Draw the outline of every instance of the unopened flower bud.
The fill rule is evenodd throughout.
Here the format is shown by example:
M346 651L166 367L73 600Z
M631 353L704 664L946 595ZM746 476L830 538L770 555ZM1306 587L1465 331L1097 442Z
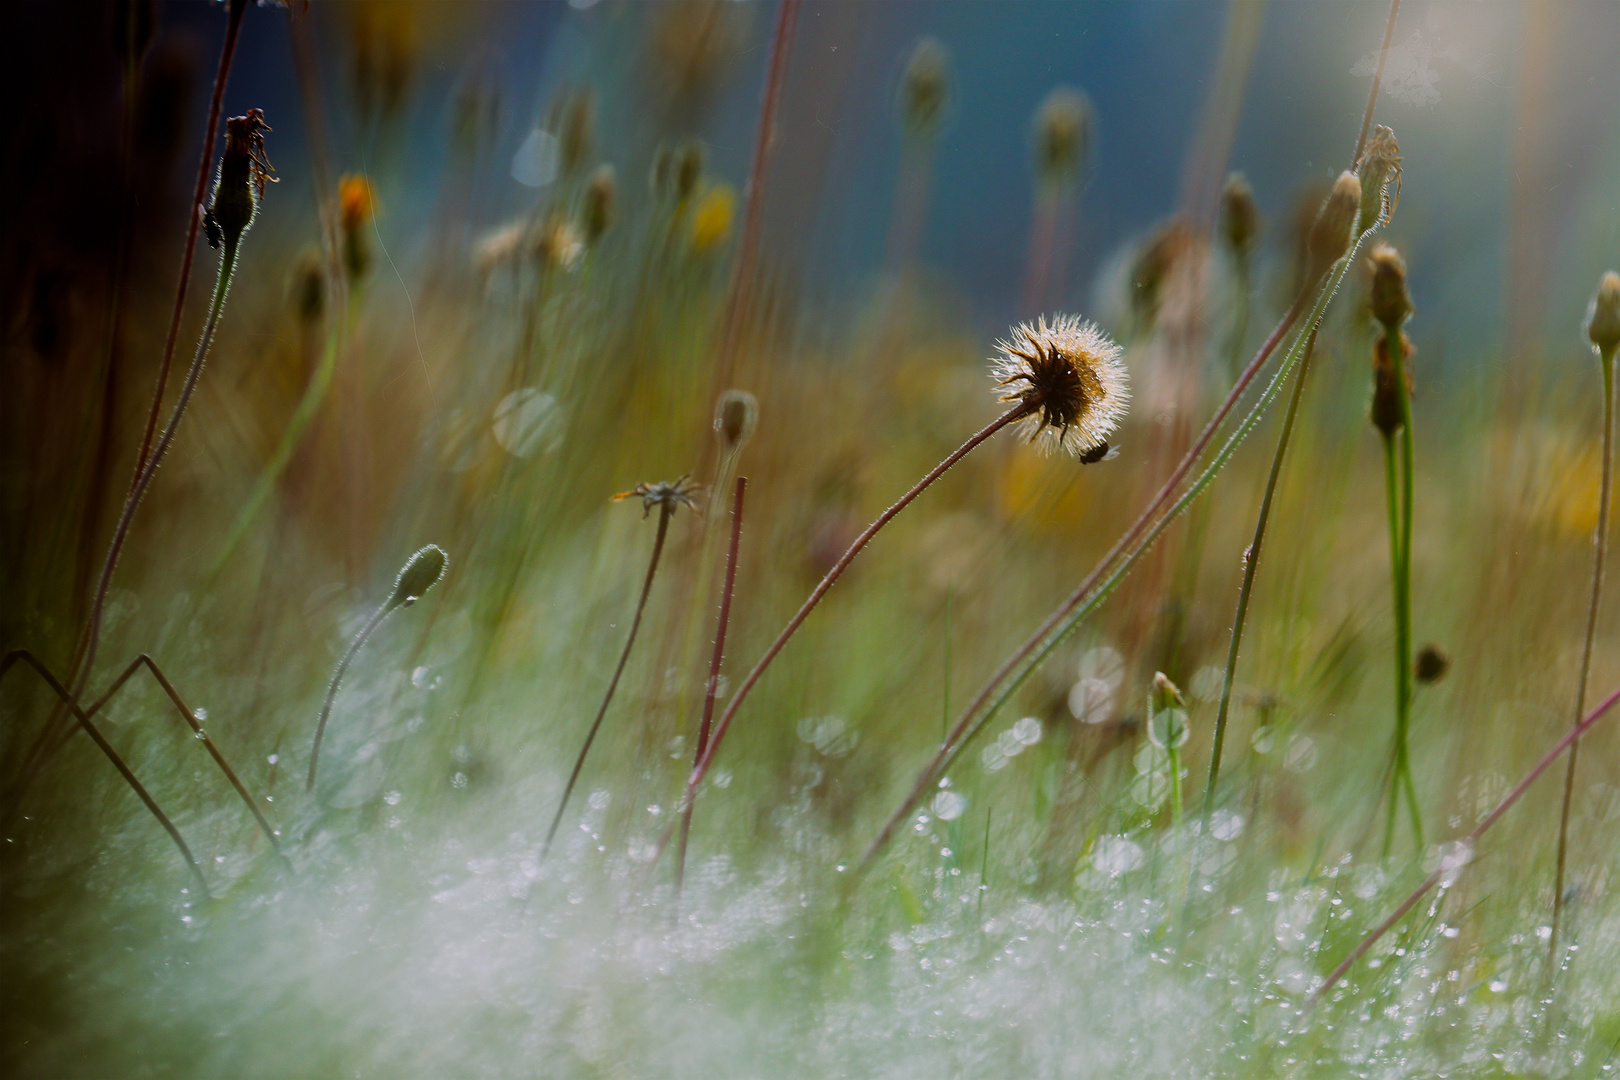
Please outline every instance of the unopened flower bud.
M950 91L950 56L944 46L934 37L924 37L912 50L906 66L901 87L901 107L902 119L909 134L929 139L936 133L944 114Z
M252 109L245 115L226 119L225 143L212 200L204 218L204 226L210 246L217 248L223 244L233 248L251 224L256 213L257 199L262 198L265 184L275 179L268 174L273 170L264 154L263 132L271 130L264 122L262 110Z
M1372 273L1370 289L1370 308L1375 319L1386 327L1397 327L1409 317L1413 311L1407 284L1406 269L1403 259L1393 247L1381 244L1368 256Z
M725 392L720 399L715 413L714 428L720 435L726 454L735 453L751 436L757 424L758 408L756 400L753 395L745 391L733 389Z
M595 171L587 187L584 200L583 222L586 245L593 246L600 239L612 222L617 195L617 187L613 169L608 165L603 165Z
M1352 238L1351 231L1357 220L1361 196L1361 183L1353 172L1345 171L1339 177L1313 223L1308 247L1310 271L1309 279L1314 282L1350 249Z
M1258 235L1260 227L1260 216L1251 187L1243 175L1235 172L1228 177L1221 195L1221 225L1223 237L1232 250L1240 255L1248 252Z
M447 555L438 546L430 544L416 552L401 570L397 578L394 592L389 602L390 608L412 604L441 579L447 567Z
M1058 87L1050 92L1040 105L1036 115L1033 137L1036 172L1042 183L1051 186L1067 183L1084 168L1089 146L1091 119L1090 105L1084 95L1069 87Z
M1587 323L1587 337L1601 353L1612 357L1620 343L1620 274L1609 270L1603 276L1589 308Z

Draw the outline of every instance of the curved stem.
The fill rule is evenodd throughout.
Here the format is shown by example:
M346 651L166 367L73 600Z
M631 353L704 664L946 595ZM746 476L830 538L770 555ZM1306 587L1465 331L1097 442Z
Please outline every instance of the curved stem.
M1471 848L1556 760L1559 755L1572 746L1620 700L1620 689L1616 689L1551 749L1542 758L1509 793L1462 841ZM1439 883L1445 871L1437 868L1382 922L1361 940L1351 952L1306 999L1306 1008L1314 1006L1382 936L1408 913L1424 895Z
M828 572L744 679L715 728L712 738L695 764L686 786L684 802L691 801L737 711L754 685L787 642L868 542L923 491L971 451L1006 426L1025 417L1030 409L1026 404L1020 402L971 437L930 471L861 533Z
M1213 741L1212 755L1202 814L1203 835L1207 835L1215 800L1236 665L1255 577L1282 464L1287 450L1309 368L1314 341L1314 333L1302 357L1268 476L1251 543L1244 553L1243 575L1229 643Z
M660 503L660 514L655 542L629 634L603 699L575 761L542 847L541 858L547 853L555 837L568 802L593 742L602 723L634 644L664 545L669 521L674 509L673 502Z
M889 840L900 823L919 802L935 779L950 767L964 749L1061 640L1105 600L1135 562L1181 512L1202 493L1263 415L1296 363L1310 330L1315 329L1355 255L1354 248L1342 258L1318 292L1305 327L1255 405L1192 485L1157 520L1153 516L1190 469L1240 395L1293 322L1309 294L1304 292L1270 337L1162 489L1134 524L1077 588L999 667L963 712L946 740L919 776L910 793L885 824L864 855L858 869L866 869Z
M1595 551L1592 583L1582 655L1576 692L1576 716L1578 721L1583 708L1594 643L1607 554L1609 516L1612 493L1613 451L1615 422L1614 377L1615 349L1600 354L1604 391L1604 417L1599 512L1594 541ZM1571 745L1562 798L1556 868L1554 902L1549 945L1549 964L1556 958L1563 900L1568 830L1579 747L1578 741Z
M336 669L327 691L314 736L305 791L312 791L315 783L320 749L329 715L346 670L359 650L379 625L398 606L391 599L380 607L353 640Z
M170 836L193 874L204 896L209 896L207 883L183 836L91 720L89 715L66 690L59 680L36 658L25 650L14 650L0 660L0 677L18 660L24 661L39 674L116 769L153 816Z

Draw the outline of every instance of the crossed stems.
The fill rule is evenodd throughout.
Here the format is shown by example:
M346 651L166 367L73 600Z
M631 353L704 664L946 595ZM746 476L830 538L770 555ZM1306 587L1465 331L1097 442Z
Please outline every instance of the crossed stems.
M278 857L290 869L290 864L281 849L276 834L217 745L207 734L166 675L149 655L142 654L134 659L106 691L87 710L78 704L52 672L28 650L18 649L7 653L0 660L0 680L19 660L32 668L71 712L79 727L87 733L169 835L206 893L207 886L197 863L179 831L91 720L144 664L149 669L181 716L207 750L247 807Z

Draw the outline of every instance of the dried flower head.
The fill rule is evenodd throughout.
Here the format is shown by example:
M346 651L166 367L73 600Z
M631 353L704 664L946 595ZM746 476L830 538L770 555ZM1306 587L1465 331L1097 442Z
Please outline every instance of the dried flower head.
M257 201L263 197L265 184L277 180L269 174L274 171L265 154L263 133L272 130L264 121L262 110L255 108L240 116L227 118L225 142L212 202L205 214L204 227L210 247L218 248L223 243L235 244L250 226L256 213Z
M1371 421L1384 435L1391 436L1404 425L1400 399L1396 391L1395 369L1389 353L1387 336L1379 335L1375 340L1374 363L1374 386L1370 414ZM1410 359L1414 350L1407 336L1403 330L1400 334L1405 392L1409 399L1414 389L1414 379Z
M1381 243L1369 254L1369 264L1372 272L1369 301L1372 314L1384 327L1398 326L1412 314L1413 308L1408 289L1405 263L1396 249Z
M908 133L921 138L931 138L938 130L948 101L950 88L950 56L943 44L933 37L924 37L914 47L905 66L900 98L902 120Z
M1128 376L1121 358L1122 350L1091 322L1064 314L1048 324L1043 315L1035 324L1023 323L1013 330L1010 341L997 341L1002 354L993 360L997 386L1010 388L1001 400L1021 403L1027 415L1019 422L1030 442L1042 441L1048 449L1084 454L1102 445L1128 409Z
M634 497L642 498L645 518L653 507L657 505L665 514L671 514L682 504L701 514L701 509L697 500L703 490L701 486L691 481L690 474L684 474L673 482L641 483L631 490L612 495L611 501L621 501Z
M1361 183L1361 205L1356 231L1358 236L1375 226L1387 223L1398 205L1401 187L1402 163L1399 146L1392 129L1383 125L1377 125L1355 167ZM1392 180L1396 186L1392 197L1388 186Z
M1601 353L1612 355L1620 344L1620 274L1609 270L1603 276L1589 308L1586 327L1588 338Z

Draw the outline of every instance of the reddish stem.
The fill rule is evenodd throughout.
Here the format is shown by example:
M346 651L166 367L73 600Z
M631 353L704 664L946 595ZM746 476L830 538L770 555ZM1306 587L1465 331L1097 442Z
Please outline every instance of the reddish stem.
M694 766L703 756L708 744L734 590L747 478L739 476L736 481L732 512L732 530L714 649L712 655L701 724L694 759ZM693 801L687 800L683 810L676 873L676 891L678 896L684 880L684 867L693 809Z

